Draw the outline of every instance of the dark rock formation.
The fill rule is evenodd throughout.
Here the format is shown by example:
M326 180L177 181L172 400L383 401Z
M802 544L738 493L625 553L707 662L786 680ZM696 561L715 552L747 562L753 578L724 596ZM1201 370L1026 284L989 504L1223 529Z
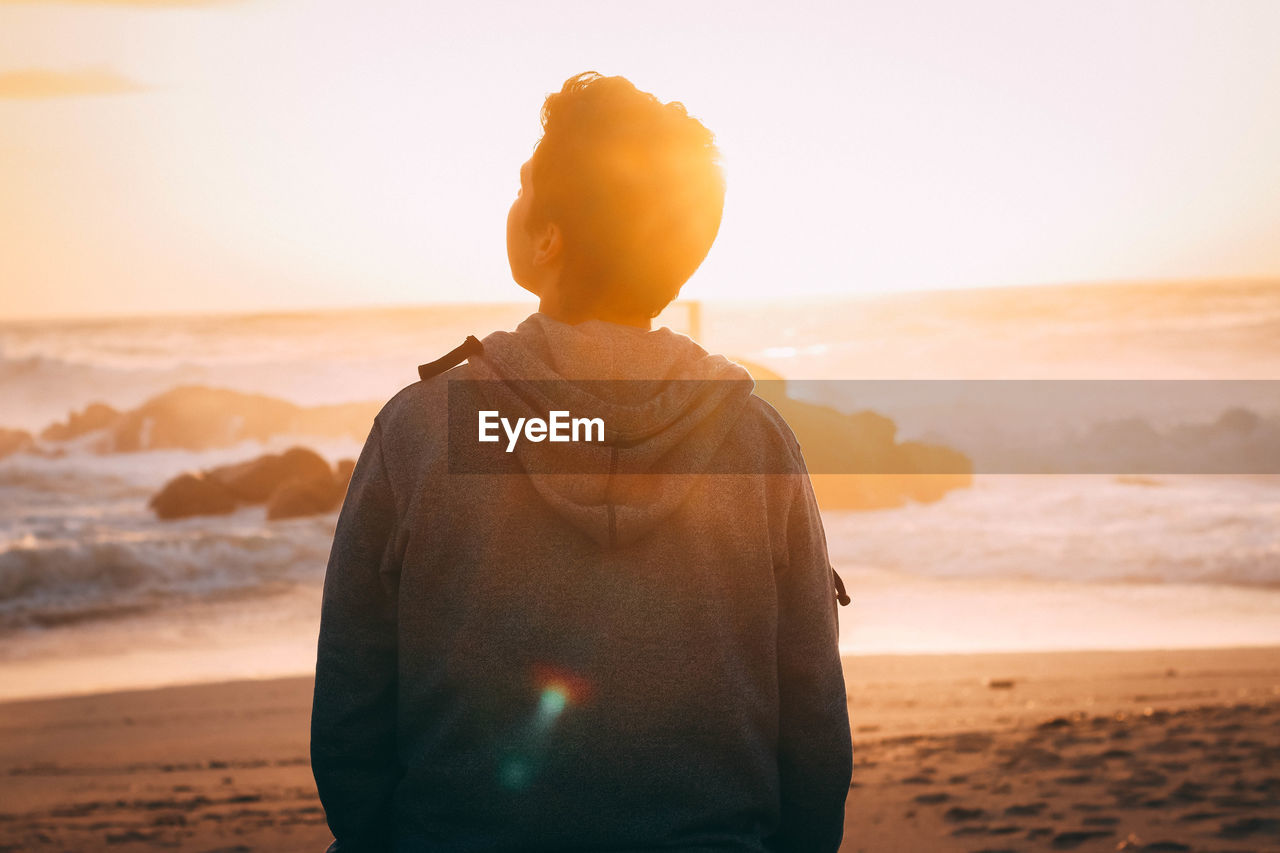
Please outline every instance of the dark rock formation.
M40 435L43 440L60 442L74 439L89 433L110 428L122 414L113 407L103 403L92 403L80 412L70 412L66 423L54 423L45 428Z
M268 454L246 462L211 469L207 473L210 478L218 480L240 501L246 503L261 503L267 501L280 487L293 480L331 480L332 476L328 464L315 452L303 447L294 447L282 454Z
M327 513L341 505L354 465L353 460L341 460L334 471L320 455L305 447L293 447L281 454L267 454L252 460L194 473L183 474L172 480L152 498L150 504L160 518L165 519L232 512L239 505L266 504L266 517L272 520Z
M355 467L355 460L349 459L344 459L337 462L335 468L335 477L340 482L344 493L349 484Z
M755 393L775 408L788 422L800 443L819 504L826 509L871 509L897 507L909 501L934 502L953 489L971 487L973 466L967 455L948 447L912 441L898 442L895 423L889 418L869 410L845 413L831 407L797 400L787 395L787 384L776 372L741 361L757 381Z
M30 433L23 430L0 428L0 459L15 453L31 450L34 445L34 440Z
M227 514L236 510L236 499L219 481L208 478L202 473L185 473L171 480L149 501L149 505L161 519L169 520L194 516Z
M266 517L271 520L299 517L326 513L339 507L345 492L345 485L327 473L323 479L316 478L291 480L276 490L267 502Z
M267 396L199 386L182 386L151 398L135 409L120 412L102 403L93 403L82 412L70 414L67 422L50 425L41 435L46 441L66 441L97 430L104 434L92 449L104 453L158 449L185 449L200 450L230 446L248 440L264 440L280 435L347 436L364 439L380 404L375 402L305 407Z
M199 450L232 445L245 440L264 440L288 428L296 416L298 407L288 402L260 395L251 395L227 390L198 387L181 387L152 398L136 409L124 413L112 428L112 450L123 452L156 449L182 448Z

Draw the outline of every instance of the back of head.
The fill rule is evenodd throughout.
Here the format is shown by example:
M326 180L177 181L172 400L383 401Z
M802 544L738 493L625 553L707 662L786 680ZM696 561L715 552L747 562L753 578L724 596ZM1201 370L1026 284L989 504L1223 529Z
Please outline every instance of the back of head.
M531 213L532 223L556 222L565 236L564 285L575 302L586 311L604 307L613 312L654 317L674 298L708 253L719 229L724 203L725 183L713 134L677 102L665 104L622 78L587 72L568 79L560 91L547 97L542 110L543 135L531 160L535 205Z

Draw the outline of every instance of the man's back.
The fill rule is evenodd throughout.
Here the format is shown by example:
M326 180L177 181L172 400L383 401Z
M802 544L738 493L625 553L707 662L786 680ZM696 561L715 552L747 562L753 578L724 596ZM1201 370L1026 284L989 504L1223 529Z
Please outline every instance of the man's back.
M442 376L408 387L382 409L359 463L341 516L326 581L313 722L313 767L331 825L343 843L395 841L402 850L833 850L838 846L851 763L848 722L837 650L834 596L820 520L795 439L778 414L752 394L745 371L665 329L652 332L599 322L570 326L536 313L513 334L487 337L483 356ZM598 448L527 442L506 455L507 439L487 447L461 440L459 411L536 409L564 404L574 416L601 414L610 438ZM595 378L621 379L606 393Z

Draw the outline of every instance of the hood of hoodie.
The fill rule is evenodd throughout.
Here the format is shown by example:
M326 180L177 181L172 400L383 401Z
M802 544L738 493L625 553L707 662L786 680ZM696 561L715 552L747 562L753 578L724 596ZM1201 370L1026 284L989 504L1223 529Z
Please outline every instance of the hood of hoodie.
M538 494L560 515L602 545L626 545L646 535L680 506L699 471L703 472L742 414L755 385L746 369L722 356L710 354L695 342L664 327L650 330L593 320L572 326L535 312L512 332L496 332L483 339L484 354L471 357L471 373L482 399L505 418L547 418L550 411L568 411L571 417L601 418L605 428L604 443L519 441L513 451Z

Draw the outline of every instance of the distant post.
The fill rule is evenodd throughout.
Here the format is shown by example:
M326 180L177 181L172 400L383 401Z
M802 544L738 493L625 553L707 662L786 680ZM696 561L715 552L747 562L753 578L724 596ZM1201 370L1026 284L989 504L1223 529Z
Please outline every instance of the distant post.
M689 335L693 340L701 341L701 303L697 300L692 300L687 303L688 315Z

